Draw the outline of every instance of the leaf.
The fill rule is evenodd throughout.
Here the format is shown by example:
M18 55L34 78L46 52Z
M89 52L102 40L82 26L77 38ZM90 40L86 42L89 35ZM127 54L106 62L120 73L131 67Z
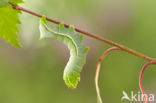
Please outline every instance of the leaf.
M10 5L6 6L5 6L3 4L3 7L0 8L0 37L4 38L7 42L11 42L9 43L17 47L21 47L21 45L19 43L18 39L17 32L19 32L19 30L17 24L20 24L20 21L18 15L21 12L17 10L14 10ZM10 2L14 2L15 4L20 3L23 1L21 0L10 0ZM1 7L2 6L2 4L6 2L8 0L2 0L4 1L0 3Z
M76 33L73 26L71 26L68 28L64 27L64 24L62 23L58 25L54 28L50 29L46 24L46 20L45 17L42 17L40 21L40 38L41 40L47 38L54 38L62 42L67 45L70 51L70 57L68 62L66 66L64 71L64 75L63 78L67 86L71 88L76 88L78 83L80 80L80 73L86 61L86 56L89 49L82 43L82 41L84 37L83 35L80 35Z

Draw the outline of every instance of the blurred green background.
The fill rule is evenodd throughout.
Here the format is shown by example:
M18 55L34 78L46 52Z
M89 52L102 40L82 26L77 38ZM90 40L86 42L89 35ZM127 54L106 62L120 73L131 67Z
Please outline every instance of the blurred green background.
M94 76L97 62L102 53L111 46L107 44L85 36L85 43L90 49L87 59L87 62L81 74L81 81L79 84L77 89L70 89L64 84L63 77L63 71L69 57L69 52L66 46L59 42L54 40L47 40L39 41L39 31L38 27L39 23L39 18L23 13L20 17L23 25L19 25L20 29L19 37L24 48L16 48L11 46L1 39L0 42L0 103L97 103L96 93L94 83ZM26 8L48 16L60 21L63 21L68 24L72 24L79 28L96 34L102 36L131 48L142 53L154 58L156 58L156 8L156 0L27 0L22 6ZM103 62L101 68L99 84L103 101L106 103L131 103L128 101L121 101L122 91L126 91L130 95L130 91L138 92L139 90L138 79L141 68L146 61L127 53L120 51L115 51L107 56ZM151 93L156 95L156 84L155 80L156 76L156 66L151 66L146 71L144 76L143 83L146 93Z

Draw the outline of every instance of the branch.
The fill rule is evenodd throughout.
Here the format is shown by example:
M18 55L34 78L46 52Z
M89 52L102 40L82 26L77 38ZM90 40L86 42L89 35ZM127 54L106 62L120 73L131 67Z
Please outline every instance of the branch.
M129 48L114 42L102 37L95 35L95 34L84 31L78 28L75 28L76 31L83 34L93 38L104 42L113 46L117 47L126 52L131 53L131 54L136 56L147 61L156 61L156 60L150 57L144 55L140 53ZM24 8L9 2L9 3L15 10L19 10L30 14L41 18L43 15L37 13L30 10L28 10ZM47 20L51 22L56 24L60 24L60 22L52 19L48 17L46 17ZM64 26L68 28L70 26L68 24L64 24Z
M98 63L97 64L96 72L95 77L95 82L96 90L99 102L102 103L103 103L102 100L101 95L100 97L100 92L98 84L99 75L101 63L103 59L104 59L107 54L114 50L120 50L120 49L116 47L112 47L112 48L107 49L99 59Z

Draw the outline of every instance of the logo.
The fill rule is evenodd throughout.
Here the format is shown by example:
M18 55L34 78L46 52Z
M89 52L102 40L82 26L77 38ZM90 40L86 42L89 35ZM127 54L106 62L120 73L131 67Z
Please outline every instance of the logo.
M122 95L121 101L128 100L126 101L130 101L143 102L144 100L144 95L143 94L139 92L136 93L135 94L132 90L129 96L125 91L122 91L123 97ZM146 98L147 96L147 101L152 102L154 101L154 94L145 94Z

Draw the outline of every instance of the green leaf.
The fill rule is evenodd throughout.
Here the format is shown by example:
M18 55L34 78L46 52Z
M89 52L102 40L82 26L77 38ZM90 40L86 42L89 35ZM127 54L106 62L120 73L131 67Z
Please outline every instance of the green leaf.
M0 37L4 38L7 42L11 42L9 43L17 47L21 47L21 45L19 43L17 34L19 31L18 26L16 25L20 24L20 21L18 15L20 12L21 11L15 10L9 5L8 6L2 7L0 9ZM17 3L15 4L22 2L21 0L9 0L12 2ZM3 0L5 1L7 0Z
M73 26L71 26L68 28L64 27L64 24L62 23L58 25L57 26L50 29L46 24L46 20L45 17L42 17L40 21L40 38L41 40L47 38L54 38L62 42L67 45L70 51L70 57L68 62L66 66L64 71L64 75L63 78L67 86L71 88L76 88L77 85L80 80L80 72L81 72L84 65L86 61L86 56L89 49L84 45L82 41L83 41L84 36L76 33Z

